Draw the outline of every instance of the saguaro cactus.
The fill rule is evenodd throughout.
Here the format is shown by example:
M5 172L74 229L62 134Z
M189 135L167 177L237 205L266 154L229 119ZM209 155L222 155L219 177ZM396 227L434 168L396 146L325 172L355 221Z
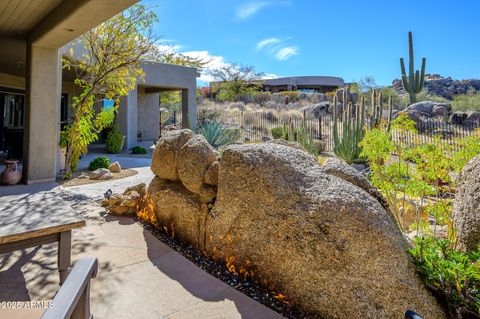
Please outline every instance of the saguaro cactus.
M403 58L400 58L400 62L402 78L402 83L405 90L409 95L410 104L416 103L416 94L420 93L424 85L426 58L424 57L422 58L421 71L414 69L414 56L413 43L412 32L408 32L409 44L409 73L407 78L407 76Z

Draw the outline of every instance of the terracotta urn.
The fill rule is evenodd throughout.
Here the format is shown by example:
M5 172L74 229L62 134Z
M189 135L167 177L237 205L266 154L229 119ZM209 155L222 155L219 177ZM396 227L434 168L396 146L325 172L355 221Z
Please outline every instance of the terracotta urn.
M18 160L6 160L5 163L6 167L4 171L1 174L1 183L4 185L14 185L19 183L22 177L22 173L17 167Z

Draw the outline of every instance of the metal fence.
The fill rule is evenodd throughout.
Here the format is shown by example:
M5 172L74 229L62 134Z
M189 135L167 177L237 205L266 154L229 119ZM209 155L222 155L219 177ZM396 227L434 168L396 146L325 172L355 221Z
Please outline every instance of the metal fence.
M259 142L268 140L273 138L272 133L272 129L276 127L282 127L290 123L295 128L301 128L304 124L308 131L312 133L314 139L325 141L326 151L333 151L334 147L333 136L333 115L326 113L319 117L314 116L308 112L294 111L277 112L275 111L249 111L227 110L215 111L207 109L199 109L199 117L200 125L202 121L215 119L227 127L240 130L243 141ZM416 122L417 133L396 131L392 130L392 137L395 141L412 146L433 142L435 138L440 138L448 143L455 151L462 146L457 143L459 138L464 138L473 134L474 129L480 128L480 123L467 123L460 125L450 123L450 122L438 119L422 119ZM162 128L167 124L176 124L177 128L181 126L181 112L167 112L162 112ZM339 132L342 132L343 124L340 118L337 122Z

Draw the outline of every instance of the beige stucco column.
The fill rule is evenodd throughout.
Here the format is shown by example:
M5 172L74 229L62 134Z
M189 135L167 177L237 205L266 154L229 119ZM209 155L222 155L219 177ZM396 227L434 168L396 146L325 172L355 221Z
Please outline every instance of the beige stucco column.
M197 125L197 119L196 96L196 87L192 86L191 88L187 89L182 89L182 128L186 128L195 129ZM188 118L188 121L185 120Z
M27 184L46 182L50 182L55 180L57 171L57 154L60 111L61 89L61 60L59 54L58 49L35 46L31 44L27 44L26 83L26 104L24 142L24 179Z
M137 107L137 97L138 89L136 86L135 90L129 92L128 96L121 97L117 115L116 120L122 131L125 136L124 149L128 149L136 145L137 145L137 114L138 110Z

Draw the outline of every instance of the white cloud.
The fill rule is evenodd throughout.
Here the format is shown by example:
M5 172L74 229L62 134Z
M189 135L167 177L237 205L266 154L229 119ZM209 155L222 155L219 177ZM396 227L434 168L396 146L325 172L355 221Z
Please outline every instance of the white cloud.
M236 13L237 18L242 19L240 20L245 20L249 18L254 15L262 9L269 6L280 5L289 5L292 3L289 1L251 1L237 8Z
M256 50L265 50L269 54L279 61L283 61L287 60L291 57L299 54L299 50L297 46L287 46L285 42L286 42L292 38L288 37L282 39L274 37L270 37L272 38L267 38L260 41L256 44Z
M256 46L257 50L260 50L266 47L273 46L271 45L277 44L281 42L281 40L277 38L268 38L263 40L262 40L258 42Z
M198 58L204 61L208 61L208 63L204 69L202 70L201 75L197 80L204 82L209 82L214 81L214 78L209 74L211 70L219 69L230 64L226 62L223 56L218 56L210 55L208 51L188 51L186 52L180 52L184 55L195 58Z
M298 49L299 48L291 46L293 47L286 47L282 48L275 53L275 58L280 61L282 61L286 60L295 55L298 55Z
M272 79L279 78L279 75L272 73L267 73L263 75L262 78L262 79L266 80L268 79Z

